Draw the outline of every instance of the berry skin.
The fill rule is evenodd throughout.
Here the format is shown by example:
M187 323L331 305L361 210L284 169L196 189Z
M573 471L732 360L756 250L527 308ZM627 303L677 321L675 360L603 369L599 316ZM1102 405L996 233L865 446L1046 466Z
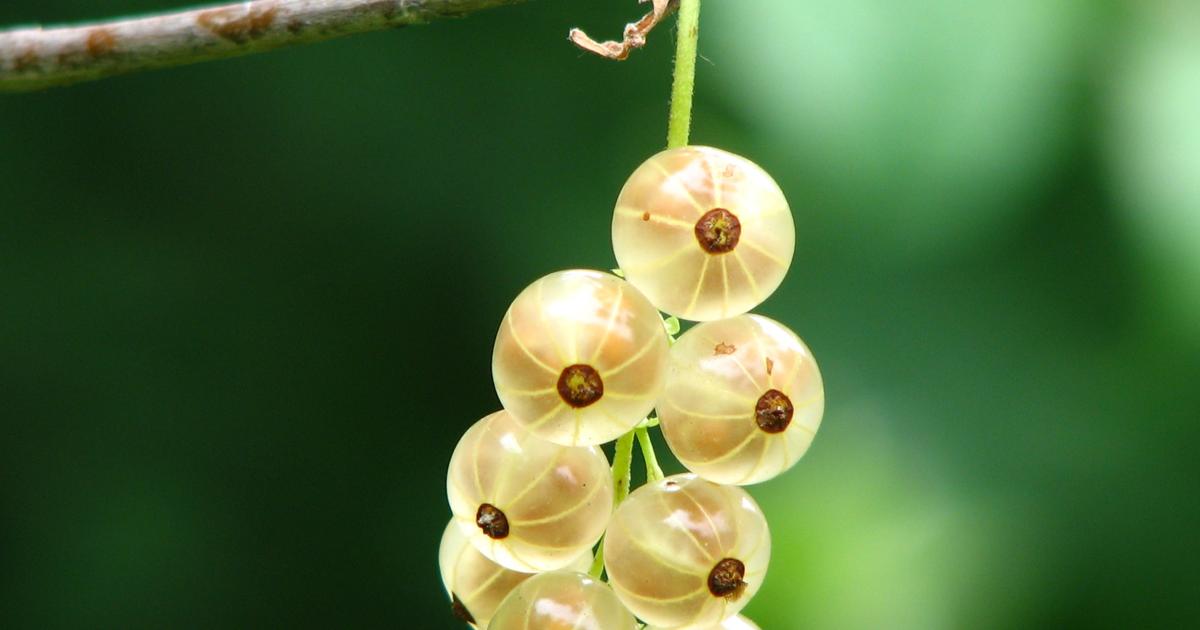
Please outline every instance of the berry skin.
M613 510L613 486L607 459L597 447L568 447L547 442L525 431L506 411L487 416L468 429L455 448L448 470L447 491L455 522L477 550L496 563L516 571L530 573L564 568L593 546L604 532Z
M753 309L778 288L792 261L796 232L788 203L775 181L751 160L711 147L691 146L663 151L640 165L627 181L617 200L612 229L614 252L623 274L661 310L687 320L706 321L732 317Z
M792 331L771 319L756 315L743 315L734 318L699 324L682 335L671 349L671 362L666 387L657 407L664 436L674 454L690 471L716 483L746 485L766 481L786 471L804 455L819 427L824 409L823 381L810 350Z
M689 474L669 477L636 489L615 512L604 542L605 567L617 597L636 615L649 624L670 628L712 625L738 613L755 594L765 578L770 556L770 536L766 521L754 500L741 488L718 485Z
M744 616L736 615L718 623L699 626L689 626L686 630L762 630L756 624ZM645 630L679 630L677 629L667 629L650 626Z
M658 312L640 292L616 276L595 271L575 270L552 273L526 288L511 305L500 326L493 353L493 377L500 400L516 420L540 438L567 446L598 445L615 439L636 425L651 411L665 380L669 343Z
M451 599L452 612L462 620L477 628L487 628L489 621L504 598L515 588L534 574L511 571L493 562L477 551L452 519L444 531L439 550L439 564L443 585ZM567 568L577 571L586 571L591 561L591 554L585 551Z
M633 615L621 604L610 587L582 573L559 571L537 575L522 583L503 601L487 630L635 630L637 625Z

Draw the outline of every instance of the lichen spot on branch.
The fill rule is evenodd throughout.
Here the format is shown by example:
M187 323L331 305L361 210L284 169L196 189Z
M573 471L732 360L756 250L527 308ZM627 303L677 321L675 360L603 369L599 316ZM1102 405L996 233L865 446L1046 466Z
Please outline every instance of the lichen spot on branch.
M33 46L29 46L22 51L14 60L13 65L13 69L17 72L22 72L30 69L38 65L39 58L37 49Z
M88 55L93 58L98 58L109 54L115 50L117 43L115 35L108 29L102 27L98 27L93 29L89 32L85 42L86 50Z
M279 11L278 7L274 4L262 7L253 7L246 9L239 7L225 7L202 12L196 18L198 25L220 37L241 45L264 36L274 23Z

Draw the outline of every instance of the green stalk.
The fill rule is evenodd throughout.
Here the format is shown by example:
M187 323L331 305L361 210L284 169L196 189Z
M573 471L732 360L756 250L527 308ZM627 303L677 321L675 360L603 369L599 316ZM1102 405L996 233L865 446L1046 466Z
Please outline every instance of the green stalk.
M647 483L649 483L660 480L664 478L664 474L657 460L653 445L647 427L640 427L635 429L637 438L641 449L646 468Z
M700 0L680 0L676 55L669 116L668 139L668 148L688 146L694 90L699 26ZM612 467L614 490L614 508L626 499L630 491L633 444L636 436L645 462L648 482L664 479L664 475L658 462L647 427L638 427L621 436L616 442ZM601 540L588 574L599 580L604 572L603 539Z
M700 0L681 0L679 10L674 76L670 106L667 148L674 148L687 146L689 142L692 106L695 83L695 74L699 28Z
M619 438L615 445L612 469L614 492L614 509L627 497L630 491L633 445L635 437L635 430L631 430ZM592 564L588 573L598 580L602 576L604 568L603 551L603 538L598 547Z

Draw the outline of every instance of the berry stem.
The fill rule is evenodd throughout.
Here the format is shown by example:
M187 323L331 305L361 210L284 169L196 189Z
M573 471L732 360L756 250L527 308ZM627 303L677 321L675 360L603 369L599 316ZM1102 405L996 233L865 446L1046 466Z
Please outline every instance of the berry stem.
M589 569L589 575L595 579L600 580L604 572L603 537L598 545L591 567Z
M614 504L619 505L628 495L630 491L633 443L635 436L635 431L631 430L619 438L616 442L612 469L614 488Z
M664 478L664 474L657 460L653 445L647 427L640 427L635 429L636 434L642 453L646 468L647 483L657 481Z
M701 0L681 0L678 19L674 77L671 96L667 148L674 148L687 146L689 142L692 106L694 93L700 6Z
M636 430L631 430L619 438L615 445L612 467L612 471L614 490L614 508L622 502L628 495L630 491L633 447ZM592 564L588 573L597 579L601 577L604 568L603 553L603 539L599 544Z
M700 0L680 0L676 54L668 126L668 149L686 146L689 142L699 27ZM614 487L614 508L628 496L630 489L633 441L636 437L641 449L646 468L647 483L665 478L658 461L646 426L639 426L623 435L616 442L612 467ZM589 574L599 580L604 573L603 538L597 548ZM673 344L678 330L678 320L671 318L672 322L663 321L668 331L668 337ZM619 270L613 270L618 276L625 277Z

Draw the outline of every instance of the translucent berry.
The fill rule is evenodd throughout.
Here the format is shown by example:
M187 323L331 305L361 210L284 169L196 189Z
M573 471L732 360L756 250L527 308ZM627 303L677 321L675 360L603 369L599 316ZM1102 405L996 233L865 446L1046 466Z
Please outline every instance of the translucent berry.
M689 474L669 477L636 489L615 513L604 541L605 567L618 598L637 616L651 625L673 628L683 626L714 624L738 613L758 590L766 574L770 553L770 538L767 523L755 501L741 488L715 484Z
M597 447L569 447L547 442L526 431L504 410L486 417L468 429L456 447L449 466L447 490L455 522L481 554L507 568L524 572L555 570L568 565L597 542L610 520L613 502L613 486L607 459Z
M582 573L556 571L535 576L524 582L503 601L492 619L489 630L635 630L637 625L633 616L619 601L610 587Z
M615 256L625 276L661 310L684 319L706 321L730 317L747 312L765 300L780 284L792 260L795 240L794 224L788 203L775 181L752 161L715 148L692 146L663 151L641 164L629 178L617 200L612 229Z
M451 612L461 620L478 628L487 628L489 621L504 598L518 585L533 575L507 569L489 560L474 547L456 524L451 520L444 531L439 550L439 562L442 581L448 595L451 599ZM580 555L567 569L578 571L586 571L592 559L590 551Z
M596 445L616 439L643 419L651 410L664 382L669 344L659 314L649 301L628 283L611 274L584 270L551 273L524 290L511 305L500 327L493 352L493 378L501 402L517 421L541 438L563 445Z
M742 615L737 615L716 623L699 626L688 626L686 630L761 630L758 625ZM675 630L652 626L648 626L645 630Z
M820 424L824 409L823 383L816 362L806 345L790 329L768 318L756 315L743 316L699 324L682 335L671 349L671 363L666 387L657 407L664 436L674 454L690 471L717 483L746 485L768 480L791 468L806 452Z

